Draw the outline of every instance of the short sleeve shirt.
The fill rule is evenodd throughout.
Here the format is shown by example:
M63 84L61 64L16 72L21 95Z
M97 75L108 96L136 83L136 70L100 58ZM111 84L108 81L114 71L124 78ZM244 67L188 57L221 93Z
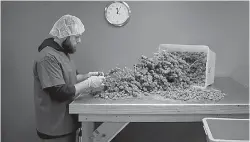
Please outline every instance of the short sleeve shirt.
M76 68L74 63L72 59L66 54L51 47L46 47L40 52L38 58L35 60L33 68L34 78L34 97L37 129L38 131L48 135L62 135L70 133L76 130L77 124L77 120L73 118L73 116L69 114L69 109L68 105L72 100L64 102L58 102L51 100L50 95L54 94L48 94L48 92L44 91L44 88L65 84L73 85L77 83L76 72Z

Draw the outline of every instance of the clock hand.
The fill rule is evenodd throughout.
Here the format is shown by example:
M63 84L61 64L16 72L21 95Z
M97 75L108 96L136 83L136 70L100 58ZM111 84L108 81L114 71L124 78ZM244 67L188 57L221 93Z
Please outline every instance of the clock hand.
M117 7L116 10L117 8L117 15L119 11Z
M118 8L120 9L116 8L117 10L117 14L121 14L119 12L121 7Z

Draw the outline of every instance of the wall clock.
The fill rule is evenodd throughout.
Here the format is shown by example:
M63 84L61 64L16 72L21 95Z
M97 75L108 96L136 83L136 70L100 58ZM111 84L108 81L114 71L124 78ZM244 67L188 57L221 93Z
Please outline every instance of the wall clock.
M129 20L131 15L131 11L130 8L126 2L122 1L114 1L110 3L105 7L105 17L108 22L113 25L116 26L121 27L119 26L124 26Z

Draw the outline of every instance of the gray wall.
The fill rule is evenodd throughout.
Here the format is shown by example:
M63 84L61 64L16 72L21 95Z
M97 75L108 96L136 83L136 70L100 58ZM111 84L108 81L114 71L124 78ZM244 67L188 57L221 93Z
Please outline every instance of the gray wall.
M248 2L154 2L127 2L132 10L132 16L129 23L125 27L115 28L109 25L104 18L104 8L108 2L82 2L2 2L1 13L2 21L1 26L2 68L2 103L2 129L1 133L3 142L15 142L13 141L27 142L36 141L33 101L33 87L32 66L33 60L37 54L37 48L44 38L48 37L48 33L56 20L65 14L71 14L80 18L86 27L86 31L74 57L77 66L82 73L93 71L101 70L105 72L118 64L122 67L126 66L131 67L137 60L140 55L152 56L159 44L164 43L191 44L204 44L209 46L217 54L216 67L216 76L230 76L241 83L248 86L249 50L248 40L249 24L249 6ZM166 137L171 141L204 141L204 134L200 123L183 123L171 124L167 123L163 124L152 124L138 123L129 125L116 139L122 141L125 137L127 141L144 141L159 140ZM194 136L181 136L186 133ZM182 135L176 135L176 132Z

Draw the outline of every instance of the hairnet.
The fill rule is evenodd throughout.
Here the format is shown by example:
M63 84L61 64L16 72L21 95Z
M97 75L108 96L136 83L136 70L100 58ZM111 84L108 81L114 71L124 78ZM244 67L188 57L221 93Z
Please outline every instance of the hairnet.
M64 15L55 23L49 34L53 36L55 36L59 38L63 38L68 36L82 34L85 30L84 26L80 19L74 16L70 15Z

